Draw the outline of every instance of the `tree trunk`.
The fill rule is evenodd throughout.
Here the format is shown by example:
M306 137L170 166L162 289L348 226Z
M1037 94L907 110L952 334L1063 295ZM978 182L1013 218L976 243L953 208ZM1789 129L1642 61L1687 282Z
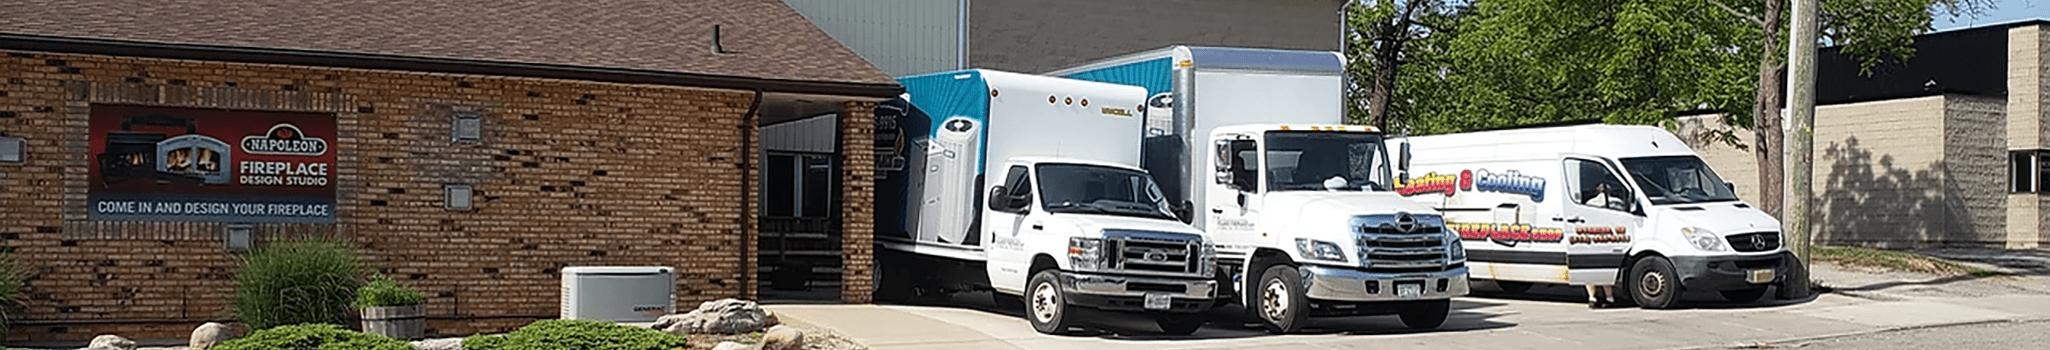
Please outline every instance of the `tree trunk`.
M1767 0L1763 20L1763 48L1760 55L1758 87L1753 112L1755 142L1751 145L1758 164L1758 195L1755 199L1761 210L1782 219L1783 167L1783 134L1780 109L1783 104L1784 75L1779 72L1783 62L1778 44L1783 39L1780 31L1784 1Z

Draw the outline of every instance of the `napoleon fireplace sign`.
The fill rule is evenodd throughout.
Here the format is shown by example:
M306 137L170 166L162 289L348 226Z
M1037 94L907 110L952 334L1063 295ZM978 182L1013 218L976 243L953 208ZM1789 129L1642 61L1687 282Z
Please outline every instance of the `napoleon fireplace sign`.
M334 168L336 157L328 142L337 134L333 114L256 111L241 111L114 105L94 105L90 121L94 161L89 199L92 220L113 220L269 222L333 222ZM233 144L222 140L240 140Z

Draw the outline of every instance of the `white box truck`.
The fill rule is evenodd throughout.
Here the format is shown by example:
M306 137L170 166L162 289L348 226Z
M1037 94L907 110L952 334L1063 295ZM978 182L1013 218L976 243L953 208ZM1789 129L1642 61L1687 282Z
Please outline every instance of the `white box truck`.
M1440 209L1448 222L1466 241L1474 279L1493 280L1509 292L1520 292L1534 283L1571 284L1615 284L1619 292L1647 308L1668 308L1677 304L1682 290L1717 291L1731 301L1751 302L1766 294L1768 286L1783 283L1791 257L1782 247L1778 220L1738 199L1730 185L1719 178L1684 142L1662 128L1646 126L1580 125L1409 137L1413 152L1411 175L1396 192Z
M1452 298L1468 293L1462 243L1444 226L1436 210L1394 195L1392 168L1383 134L1369 127L1343 125L1344 60L1334 52L1176 46L1117 57L1051 72L1046 75L1141 86L1149 90L1144 166L1164 184L1164 193L1183 218L1199 228L1219 248L1220 282L1233 287L1225 289L1272 332L1285 333L1301 330L1311 316L1397 315L1411 328L1436 328L1444 322Z
M1210 307L1215 297L1214 249L1197 230L1175 218L1154 181L1139 165L1140 115L1146 93L1138 87L984 70L964 70L900 78L909 96L878 109L878 118L892 118L903 129L912 153L902 174L887 174L877 187L878 297L891 298L916 293L993 290L999 305L1017 305L1021 295L1027 320L1041 333L1061 333L1077 323L1076 308L1146 313L1168 334L1191 334L1205 322L1194 315Z

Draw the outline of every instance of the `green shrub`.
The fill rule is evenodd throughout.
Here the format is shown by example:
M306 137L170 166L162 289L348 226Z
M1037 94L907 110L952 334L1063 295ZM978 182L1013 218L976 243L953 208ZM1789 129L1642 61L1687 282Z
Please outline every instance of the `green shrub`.
M302 324L277 327L256 331L248 336L229 340L208 349L212 350L414 350L410 343L378 335L346 330L330 324Z
M0 250L0 304L12 304L16 302L26 275L24 269L18 263L11 251ZM5 312L7 305L0 305L0 331L7 330L5 324L12 316Z
M265 329L280 326L307 323L340 323L353 302L355 290L360 286L357 278L362 269L356 253L341 242L313 237L278 242L251 252L245 259L245 265L237 277L233 305L236 318L254 329Z
M543 320L531 324L504 335L478 336L470 337L462 342L463 348L471 350L669 350L687 347L687 337L647 328L627 326L590 320Z
M359 309L374 307L420 305L424 300L424 296L419 292L403 285L388 276L378 276L367 283L357 290L355 306Z

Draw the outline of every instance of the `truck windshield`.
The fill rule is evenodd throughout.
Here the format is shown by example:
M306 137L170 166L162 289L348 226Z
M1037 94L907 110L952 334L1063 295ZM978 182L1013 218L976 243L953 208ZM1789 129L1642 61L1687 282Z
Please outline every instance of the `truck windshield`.
M1654 205L1733 201L1738 199L1734 192L1702 160L1694 156L1664 156L1658 157L1625 158L1621 160L1630 175Z
M1037 168L1040 191L1046 211L1053 213L1088 213L1168 219L1176 218L1168 209L1163 193L1149 175L1135 170L1101 166L1076 164L1039 164Z
M1390 182L1390 166L1386 160L1383 139L1377 134L1341 132L1297 131L1269 132L1266 137L1266 174L1270 191L1341 190L1385 191Z

